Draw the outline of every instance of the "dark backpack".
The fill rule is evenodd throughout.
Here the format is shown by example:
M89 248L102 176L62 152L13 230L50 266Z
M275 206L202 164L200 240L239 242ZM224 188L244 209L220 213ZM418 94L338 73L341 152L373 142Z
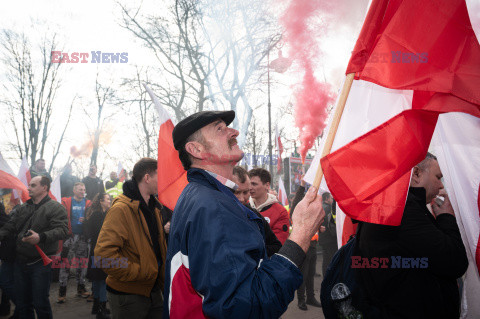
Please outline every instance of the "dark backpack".
M322 282L320 297L324 314L326 319L341 318L351 318L359 319L364 317L354 306L359 289L358 285L355 279L354 269L351 268L351 259L355 249L356 237L353 237L343 246L336 252L326 271L325 276Z
M360 222L357 228L357 234L351 237L349 241L336 252L326 271L321 287L320 297L324 314L326 319L345 319L380 318L379 311L368 303L363 289L361 283L357 280L356 273L356 269L351 267L352 263L351 257L359 255L358 244L358 239L361 231L362 223Z

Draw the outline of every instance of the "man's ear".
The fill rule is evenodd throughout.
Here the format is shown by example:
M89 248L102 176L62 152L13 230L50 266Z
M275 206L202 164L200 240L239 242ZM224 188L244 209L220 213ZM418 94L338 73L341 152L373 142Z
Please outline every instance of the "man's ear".
M418 168L420 167L416 166L413 169L413 171L411 179L411 186L413 187L417 187L420 185L422 177L423 171Z
M185 149L189 154L195 158L199 159L203 159L202 155L203 155L204 148L202 144L194 141L190 141L192 142L188 142L185 146Z
M265 183L265 185L267 188L267 190L270 189L270 182L266 182L268 183Z

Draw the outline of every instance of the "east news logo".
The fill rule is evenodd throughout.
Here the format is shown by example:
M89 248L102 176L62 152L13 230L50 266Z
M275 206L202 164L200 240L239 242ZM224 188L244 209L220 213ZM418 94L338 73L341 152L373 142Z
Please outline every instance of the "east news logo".
M381 258L377 257L369 258L358 256L351 256L352 263L351 268L385 268L420 269L424 269L428 267L428 257L418 258L396 256L391 256L391 258L385 257Z
M117 53L103 52L99 51L83 52L76 52L70 53L58 51L51 51L51 63L115 63L128 63L128 52ZM91 52L91 59L89 60L90 56Z

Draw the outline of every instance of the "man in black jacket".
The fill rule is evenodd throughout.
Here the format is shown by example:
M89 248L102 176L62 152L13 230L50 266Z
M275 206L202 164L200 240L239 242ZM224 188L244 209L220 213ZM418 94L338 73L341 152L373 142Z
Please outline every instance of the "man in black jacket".
M49 300L49 293L51 277L51 265L44 266L40 255L34 245L38 245L46 255L54 255L58 249L58 241L65 238L68 232L66 209L56 201L51 200L48 194L50 187L50 178L43 176L38 176L31 179L28 188L31 199L21 206L18 211L0 230L0 242L11 235L16 235L16 255L14 275L16 304L20 318L34 318L34 309L38 318L52 318L52 312Z
M453 209L446 194L443 204L434 200L443 186L441 181L442 175L436 157L429 153L426 158L413 169L410 188L401 224L400 226L388 226L365 223L359 235L359 248L357 252L360 256L354 261L352 255L352 267L359 268L357 272L359 281L362 285L369 305L378 310L381 318L459 318L460 297L456 279L464 274L468 266L466 253L456 221ZM432 203L433 215L426 207L427 203Z
M89 200L93 200L94 197L99 193L101 194L105 192L103 181L98 177L96 176L97 172L97 166L93 164L90 167L88 176L87 176L82 179L82 183L84 183L86 190L86 198Z
M255 210L249 205L250 191L250 180L247 171L243 168L239 166L235 166L233 170L232 181L237 184L238 188L235 192L235 196L239 199L239 201L254 212L255 212L257 216L261 218L264 227L265 233L265 244L267 251L268 258L269 257L278 252L282 246L281 242L278 239L271 229L267 221L263 217L262 215Z

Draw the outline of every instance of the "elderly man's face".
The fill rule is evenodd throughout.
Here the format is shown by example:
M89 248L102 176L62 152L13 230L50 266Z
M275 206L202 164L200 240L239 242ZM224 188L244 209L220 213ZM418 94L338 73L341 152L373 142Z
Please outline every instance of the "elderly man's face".
M244 154L239 147L236 139L239 134L237 130L227 127L223 120L220 119L200 129L204 139L204 145L205 149L202 155L204 161L211 165L214 164L226 164L228 163L234 165L242 159Z
M233 174L232 181L238 185L238 189L234 193L237 198L242 204L247 205L249 201L250 195L250 180L248 176L246 176L245 182L241 184L240 180L237 175Z
M418 180L417 185L411 185L418 187L424 187L426 190L426 200L429 204L439 193L444 187L444 186L441 180L443 176L438 163L436 160L430 160L428 168L422 171L418 171Z

